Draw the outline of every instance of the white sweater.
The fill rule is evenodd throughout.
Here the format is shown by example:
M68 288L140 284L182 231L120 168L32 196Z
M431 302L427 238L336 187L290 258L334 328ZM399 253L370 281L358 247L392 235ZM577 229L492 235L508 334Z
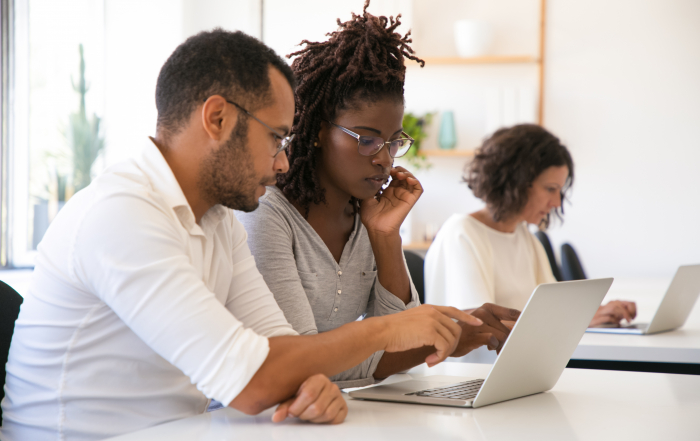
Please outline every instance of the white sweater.
M519 224L514 233L505 233L492 229L470 215L456 214L450 217L441 228L426 256L425 265L425 281L426 303L452 306L462 309L476 308L487 302L522 310L532 292L537 285L556 281L551 270L545 250L536 237L529 232L525 222Z

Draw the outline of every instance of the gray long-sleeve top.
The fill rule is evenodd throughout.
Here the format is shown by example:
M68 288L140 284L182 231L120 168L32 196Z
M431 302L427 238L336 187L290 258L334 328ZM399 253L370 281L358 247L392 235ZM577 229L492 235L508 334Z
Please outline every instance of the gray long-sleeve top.
M277 187L268 187L266 193L260 200L260 208L250 213L236 212L236 216L243 224L248 234L248 244L254 256L257 267L288 321L299 334L308 335L331 330L362 317L380 316L398 312L419 305L418 295L411 281L411 301L407 304L383 287L378 280L376 263L367 232L358 215L356 215L354 228L343 250L339 264L321 238ZM365 386L375 382L373 375L384 351L378 351L358 365L331 378L340 388Z

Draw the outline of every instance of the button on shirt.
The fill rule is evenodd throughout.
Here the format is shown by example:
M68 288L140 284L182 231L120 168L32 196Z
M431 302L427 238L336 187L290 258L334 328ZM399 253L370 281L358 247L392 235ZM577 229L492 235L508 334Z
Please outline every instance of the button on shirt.
M8 362L1 437L4 441L37 440L98 440L204 412L211 398L227 405L241 392L268 355L269 347L267 337L297 334L287 322L258 271L246 242L247 234L230 210L220 206L211 207L198 224L169 166L156 146L148 142L140 157L112 167L67 203L52 223L38 249L34 275L15 327Z
M262 198L258 209L250 213L235 212L249 234L248 242L259 269L290 324L301 334L309 335L331 330L362 317L380 316L402 311L420 304L416 290L411 281L411 301L407 304L381 285L377 276L376 262L367 231L357 213L354 227L342 252L340 262L337 262L323 241L313 228L277 187L270 186ZM357 387L372 384L374 380L373 375L384 351L379 351L358 365L330 378L341 387Z

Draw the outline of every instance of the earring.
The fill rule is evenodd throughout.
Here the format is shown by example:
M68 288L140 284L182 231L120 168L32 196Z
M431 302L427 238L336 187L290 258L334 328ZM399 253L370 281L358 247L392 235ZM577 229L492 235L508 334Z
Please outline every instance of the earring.
M314 141L314 147L318 147L318 142L316 141Z

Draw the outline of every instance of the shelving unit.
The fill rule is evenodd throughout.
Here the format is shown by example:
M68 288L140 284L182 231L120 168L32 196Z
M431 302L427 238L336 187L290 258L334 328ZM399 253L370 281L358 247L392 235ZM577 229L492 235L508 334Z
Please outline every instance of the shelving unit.
M429 28L425 27L425 35L431 36L418 53L425 62L423 70L415 63L407 63L409 74L418 79L410 86L421 91L413 102L417 112L437 111L441 108L461 112L456 122L462 130L456 149L439 149L439 123L434 124L420 151L434 166L434 170L424 175L424 186L445 185L450 191L432 195L432 200L420 206L421 213L412 220L413 241L404 244L403 249L421 252L427 251L432 243L421 240L426 236L421 232L427 224L442 222L453 208L454 201L446 196L460 180L464 164L469 162L474 156L481 139L498 126L527 120L543 126L545 82L546 0L535 0L522 7L522 18L528 20L525 27L527 34L520 34L524 41L513 40L494 48L494 52L501 54L462 58L446 50L448 32L443 30L437 34L428 35ZM440 12L441 22L448 28L453 16ZM502 27L502 38L519 38L508 28ZM465 96L477 97L473 102L449 104ZM428 91L433 86L435 99L431 103ZM509 15L514 22L521 20L521 15ZM492 15L495 29L498 22L498 16ZM473 19L479 19L480 12L475 10ZM479 132L482 119L486 130ZM489 88L484 90L482 99L480 87ZM421 20L422 15L417 15L415 20ZM508 99L509 109L503 104ZM523 112L518 116L514 116L516 112ZM499 113L493 118L494 110ZM518 109L521 102L525 105Z
M432 157L473 157L475 153L475 150L469 149L426 149L419 151L424 155Z
M459 14L436 11L433 15L429 8L422 7L421 14L414 13L414 26L419 47L416 51L425 62L423 70L417 63L407 63L408 75L412 77L410 102L417 113L451 110L456 114L455 123L459 130L457 149L439 149L439 116L429 130L420 150L434 169L421 175L425 188L439 188L446 191L432 193L422 199L416 207L417 212L411 222L412 241L403 244L403 248L421 253L428 249L432 243L424 241L426 225L431 224L431 231L454 211L465 209L452 195L460 185L459 195L464 189L461 179L465 165L473 158L482 139L499 126L514 124L519 120L543 124L543 111L545 96L545 33L547 0L533 0L526 3L513 0L520 13L516 14L509 10L505 20L499 22L500 6L491 4L490 0L483 0L486 9L473 9L461 8ZM496 35L501 38L490 55L464 58L449 49L449 29L442 29L431 34L426 21L439 19L443 27L450 28L451 21L461 18L490 21ZM506 27L509 20L513 27ZM460 0L451 0L457 5Z
M413 242L405 244L401 247L405 250L423 250L423 251L428 249L432 243L432 241L425 241L421 242Z
M545 34L546 0L540 0L539 5L539 55L495 55L465 58L455 57L424 57L425 67L440 66L483 65L526 64L535 64L538 69L538 91L537 114L537 124L543 125L544 86ZM431 149L425 149L420 152L426 156L435 157L471 157L475 154L473 149L446 150ZM408 64L412 68L416 68L417 64Z
M455 57L430 57L424 58L426 66L445 65L481 64L516 64L539 63L539 58L537 57L527 55L519 56L486 56L465 58ZM414 67L416 66L411 64L410 66Z

